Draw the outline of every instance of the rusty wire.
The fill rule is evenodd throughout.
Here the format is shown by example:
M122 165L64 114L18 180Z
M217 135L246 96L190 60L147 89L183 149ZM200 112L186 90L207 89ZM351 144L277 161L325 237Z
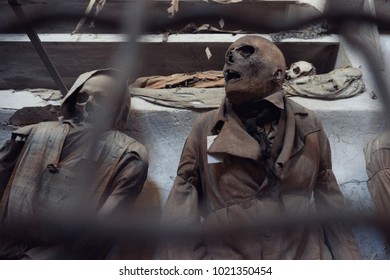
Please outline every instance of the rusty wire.
M54 220L40 220L37 216L2 228L1 234L7 234L30 229L45 228L49 225L57 234L57 238L63 242L70 240L79 233L92 230L101 236L125 236L135 238L143 237L151 239L188 238L207 235L221 235L234 232L249 231L261 231L265 228L284 229L304 224L308 226L346 223L355 225L360 224L379 227L386 232L390 232L388 223L389 217L381 217L374 213L347 212L343 213L330 211L325 215L314 216L309 219L303 219L299 216L283 216L265 220L260 223L256 220L251 223L238 223L234 225L227 225L205 232L196 227L178 224L168 227L160 224L158 215L147 216L143 213L133 213L129 218L128 213L116 213L120 215L97 219L91 215L74 220L74 212L70 212ZM92 16L87 16L86 20L94 20L96 24L105 25L115 29L122 29L124 33L128 35L128 41L119 48L121 60L112 60L112 67L123 70L127 79L136 77L136 57L140 48L135 39L144 32L154 32L160 30L169 25L183 25L196 19L202 19L206 21L211 18L222 17L226 20L233 21L254 32L265 27L273 32L277 32L298 29L308 24L324 20L335 26L342 26L346 23L367 24L376 24L390 28L390 18L379 18L365 13L350 13L346 12L338 13L330 11L321 15L308 18L302 18L287 22L280 21L271 23L262 19L251 21L239 14L221 14L216 5L207 10L193 9L190 14L179 15L172 19L154 16L152 20L145 16L146 10L146 1L129 1L126 8L125 18L121 20L100 15L96 18ZM390 108L390 88L387 82L376 55L362 42L353 36L345 36L345 40L360 51L374 75L374 79L379 91L379 97L382 101L383 108ZM84 16L82 12L74 10L55 10L50 12L44 11L39 14L28 17L21 21L11 21L0 27L0 33L12 32L21 28L25 25L32 27L55 21L77 20ZM384 110L387 122L390 118L390 110Z

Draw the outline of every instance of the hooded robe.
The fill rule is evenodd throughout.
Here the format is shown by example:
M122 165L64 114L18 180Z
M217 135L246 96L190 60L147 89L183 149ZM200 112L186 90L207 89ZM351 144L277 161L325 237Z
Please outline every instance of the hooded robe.
M60 219L64 215L69 220L66 214L79 215L94 213L101 215L112 215L115 211L128 209L141 191L147 175L148 165L147 153L144 146L122 132L127 122L130 108L130 97L126 83L122 97L121 108L118 108L114 126L107 130L96 133L86 127L75 122L75 96L87 80L94 75L118 71L113 69L105 69L84 73L76 81L64 99L61 108L64 117L62 121L54 122L45 122L21 128L12 133L12 138L0 151L0 211L3 223L8 224L36 217L43 221ZM84 241L74 241L73 246L59 244L49 227L17 233L18 241L0 242L0 258L21 259L56 259L60 258L71 259L85 258L89 259L106 258L110 246L96 246L100 241L93 242L90 237L84 236Z

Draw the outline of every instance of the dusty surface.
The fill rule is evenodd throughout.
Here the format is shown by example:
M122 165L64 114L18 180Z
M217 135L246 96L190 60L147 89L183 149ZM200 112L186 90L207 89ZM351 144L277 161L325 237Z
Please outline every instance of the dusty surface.
M2 145L6 140L10 138L12 130L16 129L14 128L16 127L10 126L8 122L10 117L12 116L15 111L15 110L0 109L0 145Z

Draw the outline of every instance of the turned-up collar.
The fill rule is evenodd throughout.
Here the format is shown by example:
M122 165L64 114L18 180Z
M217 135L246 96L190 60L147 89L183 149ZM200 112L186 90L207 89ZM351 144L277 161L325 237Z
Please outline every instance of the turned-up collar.
M279 108L283 110L285 109L284 99L285 95L285 92L281 90L282 91L278 91L264 98L264 100L266 100L274 105Z
M208 153L213 154L224 153L239 157L251 159L257 161L261 156L261 150L259 145L255 139L247 133L244 126L227 99L225 99L219 110L212 129L209 135L218 135L214 140L213 144L208 148ZM280 150L277 157L276 163L282 166L288 159L291 156L298 152L303 147L304 142L300 134L295 131L296 126L295 119L295 114L308 115L307 109L285 98L285 94L282 90L269 96L265 99L273 104L283 110L281 115L286 117L281 117L280 121L285 122L279 127L274 144L277 145L280 143Z
M233 110L231 105L227 98L225 98L222 104L219 109L218 114L218 116L216 122L216 126L219 120L220 121L225 122L227 119L227 115L232 115L236 118L239 118L238 117ZM283 110L285 109L284 99L285 97L285 92L282 90L274 93L264 98L264 100L266 100L274 105L279 108Z
M240 157L248 158L257 161L261 155L261 150L259 145L253 137L247 133L244 126L238 116L233 110L229 101L225 98L222 106L220 107L216 121L211 134L218 134L213 143L208 150L209 153L225 153ZM285 95L283 91L278 91L265 98L264 99L270 102L284 111L284 97Z

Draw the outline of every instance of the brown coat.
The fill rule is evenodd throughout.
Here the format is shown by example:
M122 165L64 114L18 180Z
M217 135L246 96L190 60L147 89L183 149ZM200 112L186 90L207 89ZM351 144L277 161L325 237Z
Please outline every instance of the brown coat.
M366 168L369 179L367 184L369 191L377 209L380 214L386 216L390 215L390 131L386 131L378 136L373 140L368 143L364 150L364 152L366 163Z
M203 114L196 120L184 146L176 178L163 213L163 220L186 225L203 224L204 229L223 223L229 223L260 220L280 212L280 203L270 198L259 145L245 130L240 120L226 101L219 109ZM320 122L312 112L287 98L279 122L272 148L272 155L278 174L281 179L279 187L281 191L285 213L301 215L307 217L316 210L337 209L343 206L343 198L332 170L329 142ZM266 230L259 234L232 234L218 238L206 237L201 240L171 241L164 244L161 250L161 258L166 259L330 259L359 259L361 256L350 230L340 227L317 228L309 230L303 227L294 230L278 231ZM206 138L211 135L218 135L208 149ZM218 163L208 164L208 156L217 157Z

